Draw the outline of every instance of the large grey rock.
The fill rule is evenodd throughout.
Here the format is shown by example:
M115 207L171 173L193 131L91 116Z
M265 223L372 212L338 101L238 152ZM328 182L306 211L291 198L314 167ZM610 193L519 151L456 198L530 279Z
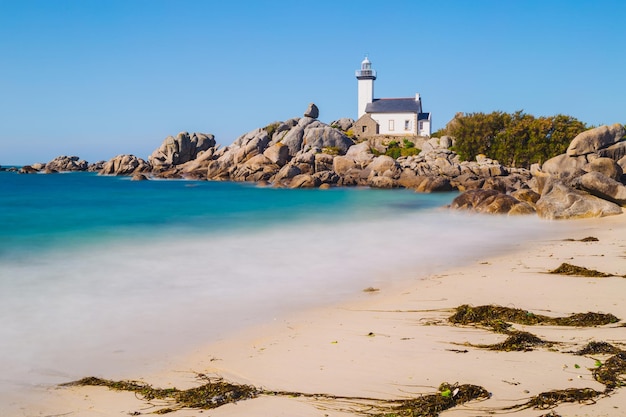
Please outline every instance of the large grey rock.
M330 127L335 127L345 132L352 128L355 122L353 119L349 118L341 118L330 123Z
M315 168L314 171L316 172L329 171L333 171L333 163L334 159L333 155L322 153L318 153L314 155L314 164Z
M544 162L540 170L548 174L556 176L563 175L569 175L581 170L588 164L589 160L585 155L577 156L570 156L567 154L560 154Z
M453 139L449 136L442 136L439 141L439 146L442 148L447 149L453 146Z
M336 156L333 160L333 169L338 175L343 176L347 174L351 170L356 168L356 164L353 159L346 156Z
M626 141L622 141L617 143L606 148L601 149L597 152L599 157L603 157L610 158L617 161L626 156Z
M362 142L349 147L346 153L346 157L353 159L357 165L361 168L366 166L374 159L374 155L372 154L370 146L368 142Z
M583 175L577 179L575 184L580 188L600 198L614 202L622 206L626 206L626 186L619 182L599 172L590 172Z
M102 160L90 164L87 170L90 172L98 172L103 168L106 163L107 162Z
M101 175L130 175L136 173L150 172L152 166L144 160L133 155L124 154L126 155L119 155L106 162L100 172Z
M290 157L291 156L294 156L301 150L303 141L304 133L304 127L297 125L290 129L283 138L280 143L288 147Z
M83 160L76 156L59 156L54 159L46 164L44 169L48 171L55 172L80 171L86 171L89 165L87 161ZM33 168L37 169L37 164L33 164Z
M536 206L537 212L540 217L548 219L573 219L578 218L601 217L612 215L621 214L622 210L617 204L607 201L567 186L560 181L553 179L544 186L543 193Z
M274 178L274 182L278 183L284 180L291 179L298 175L302 173L301 169L297 165L287 164L281 168Z
M255 156L263 153L269 144L270 138L266 130L264 129L256 129L239 137L233 144L233 150L234 154L233 163L238 164L242 163Z
M572 156L578 156L597 152L601 149L605 148L618 142L623 138L626 133L623 125L617 123L610 126L602 126L582 132L572 140L566 152L567 155Z
M477 175L471 172L467 172L460 175L451 180L452 186L456 188L460 191L466 191L478 189L482 188L485 182L485 178L477 176Z
M619 181L623 173L621 166L614 160L610 158L605 158L601 157L596 159L592 161L584 167L584 170L588 172L598 172L609 178L614 180Z
M540 199L541 195L530 189L520 189L511 193L511 196L522 202L525 202L529 204L533 207L535 207L538 200Z
M328 170L324 171L320 171L313 174L313 178L317 178L323 184L328 184L333 185L335 184L339 181L340 177L333 171Z
M207 173L206 175L207 179L220 180L225 180L229 179L229 175L231 168L234 169L234 163L233 165L235 150L233 149L226 149L217 159L209 161L207 168Z
M277 143L270 146L262 153L274 163L281 167L285 165L289 161L290 157L289 152L289 148L282 143Z
M321 180L309 174L299 174L292 179L289 188L315 188L321 186Z
M164 165L176 165L183 164L196 158L199 152L203 152L216 145L215 137L211 134L180 132L176 137L168 136L163 142L160 147L153 151L148 160L154 168Z
M437 192L446 192L451 191L454 189L451 184L449 179L444 177L438 176L427 176L415 189L416 192L428 193Z
M313 103L310 103L307 109L304 113L304 117L308 117L316 119L319 117L319 110L317 106Z
M340 131L329 126L326 125L322 127L306 127L303 134L303 144L312 147L316 147L321 149L328 148L336 149L341 154L345 154L347 151L354 143L353 141Z
M385 155L381 155L374 158L371 163L367 166L371 171L373 173L377 175L381 175L388 170L399 171L400 168L396 160L389 156Z
M504 194L494 190L472 190L465 192L454 199L450 206L450 209L476 211L474 212L489 214L506 214L510 215L531 214L535 212L534 208L526 202L520 201L510 195Z
M248 160L244 163L237 166L230 174L230 179L236 181L251 181L255 182L260 181L267 181L279 171L279 167L263 154L258 154Z
M183 177L199 179L206 179L208 165L209 165L216 155L216 147L212 147L207 150L199 152L196 158L178 166L179 170Z
M370 187L375 188L388 189L397 188L399 185L397 181L391 178L384 176L375 176L368 179L368 183Z

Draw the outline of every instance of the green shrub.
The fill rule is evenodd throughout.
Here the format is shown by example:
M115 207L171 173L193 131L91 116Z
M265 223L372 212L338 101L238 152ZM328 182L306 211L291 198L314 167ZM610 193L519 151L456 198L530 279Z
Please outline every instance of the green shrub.
M564 153L572 139L580 133L588 128L584 123L570 116L560 115L549 117L536 117L524 113L520 110L512 114L497 111L489 114L477 113L457 115L448 125L446 129L435 133L439 137L446 135L452 136L457 140L453 149L464 160L474 160L477 155L483 154L508 166L528 168L532 163L542 163L555 156Z

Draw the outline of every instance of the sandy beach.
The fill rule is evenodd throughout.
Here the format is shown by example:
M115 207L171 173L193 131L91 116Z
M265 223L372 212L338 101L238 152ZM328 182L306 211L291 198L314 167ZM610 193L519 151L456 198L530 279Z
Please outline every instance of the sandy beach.
M504 414L518 416L626 416L626 390L618 388L586 402L561 403L552 409L520 408L509 411L505 408L524 404L538 394L554 390L590 388L602 393L606 387L594 379L593 370L610 358L610 354L574 355L589 342L607 342L618 348L626 349L626 328L622 326L626 319L626 239L626 215L607 218L569 221L566 236L550 236L522 245L515 251L502 256L476 259L464 266L425 276L418 271L407 271L401 285L391 285L360 292L349 303L300 312L245 331L162 364L163 371L156 374L122 376L158 387L190 388L199 385L197 374L223 377L226 381L251 385L268 390L376 399L402 399L418 397L422 394L437 394L441 383L473 384L486 388L490 398L465 403L443 412L442 416L484 416ZM113 391L103 387L55 387L41 390L41 403L14 404L4 416L108 416L148 414L173 405L162 401L147 402L130 392ZM532 347L524 351L499 351L477 346L495 344L505 340L508 335L475 325L453 325L448 319L460 305L495 305L525 310L530 315L565 317L575 313L611 313L621 320L616 323L590 327L514 324L510 331L526 331L551 344ZM255 398L209 410L185 409L166 414L173 416L342 416L375 413L358 400L330 398L261 395ZM603 278L548 274L563 262L615 275ZM587 237L595 237L598 241L580 241ZM97 375L106 378L118 378L113 375Z

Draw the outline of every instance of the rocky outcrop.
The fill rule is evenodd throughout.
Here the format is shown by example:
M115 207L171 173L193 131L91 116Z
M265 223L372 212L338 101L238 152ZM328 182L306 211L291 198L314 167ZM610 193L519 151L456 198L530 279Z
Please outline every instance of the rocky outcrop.
M317 119L319 116L319 110L317 106L313 103L310 103L307 109L304 113L304 117L308 117L310 118Z
M489 177L482 167L482 175L476 175L476 166L465 168L464 173L456 178L452 183L460 190L470 190L460 196L452 207L484 212L503 212L513 200L499 196L498 208L494 209L489 200L494 192L505 195L534 209L540 217L551 219L598 217L623 213L621 206L626 207L626 187L623 183L624 179L622 161L626 152L625 130L622 125L616 124L588 130L575 137L570 144L566 153L549 159L542 166L534 165L530 171L503 168L499 176L497 164L493 160L489 169L494 169ZM513 205L508 212L529 212L526 206ZM481 193L480 189L492 189L492 193ZM479 202L475 202L478 196L485 197ZM507 171L510 175L500 175ZM477 159L477 163L486 161Z
M480 213L517 215L522 214L530 214L535 212L533 206L526 202L521 201L510 195L493 190L476 189L468 191L455 198L449 207L458 210L468 210Z
M50 172L57 172L80 171L85 171L88 169L89 165L87 161L83 160L76 156L59 156L46 164L44 170Z
M102 175L131 175L137 173L146 173L151 171L151 167L149 163L144 160L133 155L118 155L105 163L100 173Z
M626 189L622 183L623 169L617 158L622 158L625 130L622 125L616 124L611 126L603 126L583 132L573 139L565 154L559 155L547 161L539 168L534 168L532 185L541 196L537 203L537 212L542 217L553 219L597 217L622 213L620 206L626 206Z
M573 157L596 153L600 150L608 147L620 141L626 133L626 131L623 125L617 123L610 126L602 126L582 132L572 140L566 152L567 155Z
M576 188L583 190L595 196L615 203L622 206L626 207L626 186L619 182L607 176L600 172L593 171L585 174L577 178L573 183Z
M325 125L320 127L311 127L304 130L302 144L311 147L316 147L322 149L327 148L340 154L345 154L347 151L354 143L353 141L340 131L329 126Z
M547 184L541 197L537 203L537 212L540 217L548 219L570 219L594 217L602 217L610 215L614 215L623 213L621 207L614 203L575 189L566 185L562 182L557 180L553 180Z
M353 128L355 122L356 121L350 118L341 118L330 123L330 126L338 129L344 132L348 132L349 130Z
M215 147L216 143L214 136L212 134L180 132L176 137L168 136L163 142L160 147L153 151L148 160L152 167L157 169L163 166L169 166L180 165L195 159L203 152L211 148Z

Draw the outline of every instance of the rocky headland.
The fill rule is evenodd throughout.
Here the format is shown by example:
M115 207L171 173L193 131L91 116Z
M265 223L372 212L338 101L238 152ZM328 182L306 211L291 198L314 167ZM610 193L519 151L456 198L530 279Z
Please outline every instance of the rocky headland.
M462 191L449 207L456 209L499 214L538 214L541 218L556 219L599 217L621 213L626 204L626 143L624 126L617 124L590 129L573 138L566 152L530 169L507 167L480 154L475 161L462 161L454 151L454 138L446 136L439 138L416 137L404 143L414 147L416 151L396 158L384 154L390 146L399 146L390 138L356 139L352 131L354 120L345 118L326 124L318 120L319 110L315 104L310 104L302 117L276 122L241 135L230 146L220 147L212 134L180 132L176 137L170 136L145 160L133 155L119 155L108 161L101 161L91 164L74 156L61 156L49 162L24 166L18 170L22 173L76 171L90 171L105 175L125 175L137 180L155 178L250 182L288 188L327 188L337 186L367 186L375 188L408 188L419 192Z

